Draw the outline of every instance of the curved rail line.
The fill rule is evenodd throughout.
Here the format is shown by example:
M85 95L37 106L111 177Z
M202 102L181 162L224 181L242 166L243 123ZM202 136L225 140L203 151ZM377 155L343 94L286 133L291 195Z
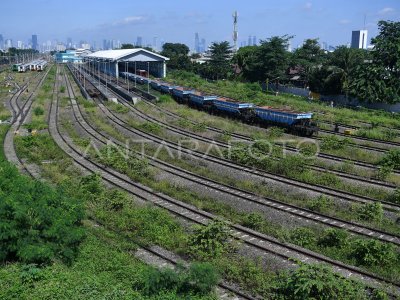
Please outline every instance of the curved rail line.
M26 117L31 109L33 101L33 97L37 90L43 83L50 69L49 69L38 82L21 108L17 103L18 99L26 88L22 88L19 93L13 96L10 102L13 111L14 117L11 125L6 134L3 144L4 152L7 160L15 164L20 171L24 170L29 175L34 177L34 175L18 156L16 152L14 140L14 136L17 131L21 128Z
M318 153L318 157L334 161L341 162L348 162L352 163L356 166L376 170L379 168L377 165L372 164L361 161L360 160L343 158L335 155L324 153ZM176 118L183 119L183 117L166 109L161 108L150 101L146 99L142 98L145 103L162 112L172 117ZM250 141L251 143L254 139L246 135L235 133L229 133L232 137L246 141ZM221 134L225 132L218 128L210 126L206 126L207 130L209 130ZM300 152L296 147L285 145L285 149L294 152ZM114 83L121 87L122 81L117 82L113 77L107 77ZM91 71L84 68L87 73L92 74L96 78L98 78L98 74L91 73ZM191 124L195 125L200 123L190 120L188 120ZM400 170L394 170L393 173L400 174ZM129 91L139 97L141 96L131 91ZM282 144L276 143L274 144L282 146ZM122 87L126 90L126 86ZM105 74L102 75L104 78Z
M193 223L203 225L207 224L212 220L216 219L216 216L198 209L190 205L182 203L160 193L155 192L151 189L134 182L125 176L113 170L82 156L82 153L75 147L71 141L59 132L58 123L58 95L54 92L51 109L49 129L51 134L58 145L62 149L78 164L90 171L99 173L103 179L128 191L140 199L153 202L156 205L164 208L172 213L188 220ZM231 224L231 234L250 247L261 250L265 253L271 253L277 257L281 257L283 260L294 259L298 261L325 263L330 265L336 272L348 277L356 278L363 281L368 285L383 287L387 286L391 287L389 292L393 294L400 292L400 285L365 271L353 266L349 266L342 263L293 245L280 242L272 238L236 224Z
M152 202L157 206L165 208L162 204L154 202L158 200L159 194L154 192L150 189L137 184L133 182L125 176L118 173L100 164L85 159L75 148L60 132L58 126L58 95L54 93L52 102L50 108L51 111L49 121L49 129L53 138L60 148L66 153L81 167L91 172L97 172L93 170L101 171L100 174L105 181L124 190L138 198L149 203L149 198L142 195L141 193L134 190L138 188L144 192L149 194ZM238 299L256 300L257 299L231 286L224 283L219 284L220 289L238 296ZM162 259L169 259L156 251L146 248L146 250L151 252ZM65 77L68 89L70 88L69 78ZM57 91L57 80L54 86L54 91Z
M222 184L178 167L155 158L148 155L143 156L148 159L151 165L168 173L199 184L206 188L218 191L218 192L227 194L243 201L253 203L260 206L275 209L295 217L336 228L343 229L355 234L362 235L370 238L374 238L400 246L400 236L390 234L381 230L358 224L354 222L347 221L319 213L267 197L262 197L256 194L230 186ZM114 138L95 129L84 116L79 106L75 100L75 94L69 82L67 87L70 97L72 111L75 119L82 128L93 138L101 144L106 145L110 141L121 147L127 147L123 143ZM137 151L135 155L143 155Z
M185 153L190 156L198 158L209 162L218 164L236 170L280 182L284 182L296 187L324 194L352 202L366 203L377 202L378 200L364 196L356 195L348 192L342 191L327 187L318 185L309 184L265 171L238 164L226 159L221 158L202 152L186 148L173 142L167 141L153 134L151 134L139 129L133 128L126 122L107 109L104 105L99 104L100 109L102 110L107 117L122 128L134 134L158 144L162 144L180 152ZM394 203L383 201L378 201L382 203L384 208L390 210L399 211L400 205ZM110 91L116 98L121 100L120 96L111 91Z

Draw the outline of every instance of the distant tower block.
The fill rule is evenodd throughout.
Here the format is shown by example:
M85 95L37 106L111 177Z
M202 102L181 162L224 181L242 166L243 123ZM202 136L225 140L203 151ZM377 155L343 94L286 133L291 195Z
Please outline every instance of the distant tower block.
M237 49L238 30L237 28L238 14L236 10L233 14L233 37L234 47L234 51L237 51L238 47Z

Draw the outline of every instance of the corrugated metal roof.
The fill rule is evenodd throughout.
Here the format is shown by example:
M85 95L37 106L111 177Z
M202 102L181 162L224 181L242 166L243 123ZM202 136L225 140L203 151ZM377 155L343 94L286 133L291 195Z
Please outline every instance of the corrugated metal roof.
M113 60L120 60L128 56L134 55L135 53L142 52L155 56L156 56L163 60L169 60L169 58L160 55L142 48L137 48L133 49L126 49L108 50L104 50L95 52L91 54L87 55L87 57L106 59Z

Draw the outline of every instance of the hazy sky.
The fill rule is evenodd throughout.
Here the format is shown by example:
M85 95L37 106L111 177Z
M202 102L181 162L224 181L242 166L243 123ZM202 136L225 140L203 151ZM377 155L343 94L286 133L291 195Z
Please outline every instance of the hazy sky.
M206 38L207 43L213 41L232 40L232 11L237 10L239 14L239 42L246 41L249 35L256 36L257 40L284 34L295 35L291 45L295 47L307 38L317 38L332 45L346 44L350 42L352 30L362 29L364 25L364 14L366 18L366 27L369 31L369 38L377 34L377 21L382 19L387 20L400 21L400 0L278 0L204 0L200 1L186 0L115 0L111 1L101 0L72 0L66 1L44 0L16 0L3 2L0 7L0 33L5 38L12 38L14 43L18 40L27 41L34 33L38 35L39 43L56 39L65 42L68 36L75 41L85 40L90 43L96 41L98 46L101 39L114 39L123 42L135 42L137 36L142 36L146 44L153 42L153 37L158 36L158 41L182 42L193 48L194 42L194 33L198 32L201 38Z

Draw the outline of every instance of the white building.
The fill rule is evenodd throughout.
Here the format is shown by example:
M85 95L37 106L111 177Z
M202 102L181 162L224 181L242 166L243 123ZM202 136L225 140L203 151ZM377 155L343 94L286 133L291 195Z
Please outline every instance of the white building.
M356 31L352 31L352 37L351 44L351 48L363 49L367 49L367 37L368 31L366 30L360 30Z

